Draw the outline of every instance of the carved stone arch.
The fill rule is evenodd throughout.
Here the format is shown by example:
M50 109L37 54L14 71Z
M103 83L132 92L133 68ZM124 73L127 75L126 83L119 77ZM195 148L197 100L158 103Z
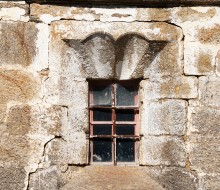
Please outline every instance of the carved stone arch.
M77 40L68 40L68 45L79 51L79 55L82 57L82 61L81 65L84 72L87 78L112 79L118 79L123 80L127 79L142 78L144 74L144 70L149 67L150 64L159 52L164 48L167 43L166 41L151 41L142 35L138 33L127 33L122 35L117 39L115 40L112 35L107 33L101 32L97 32L88 36L81 41Z

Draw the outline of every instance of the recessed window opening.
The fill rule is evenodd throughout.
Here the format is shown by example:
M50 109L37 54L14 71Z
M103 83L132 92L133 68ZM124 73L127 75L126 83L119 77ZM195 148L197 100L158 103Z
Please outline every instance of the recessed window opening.
M90 164L107 164L118 165L137 164L138 158L139 126L138 128L139 106L139 99L138 94L139 84L139 80L119 81L95 81L89 81L89 104L90 126Z

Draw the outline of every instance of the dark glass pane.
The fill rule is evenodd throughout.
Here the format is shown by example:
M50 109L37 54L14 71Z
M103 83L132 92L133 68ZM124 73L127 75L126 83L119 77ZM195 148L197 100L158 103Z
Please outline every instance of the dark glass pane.
M93 114L93 120L96 121L111 121L112 119L112 111L109 109L94 109Z
M116 121L134 121L134 110L116 110Z
M134 125L116 125L116 134L119 135L134 135Z
M95 139L93 142L93 161L96 162L111 162L112 160L112 144L111 139Z
M133 139L117 139L116 146L117 151L116 152L116 158L118 162L134 162L135 160L135 146L134 146L135 144Z
M94 87L92 90L93 97L93 101L92 104L95 105L104 106L113 104L112 103L111 86L112 85L107 85L109 86L104 86Z
M116 105L119 106L134 106L135 104L134 98L135 98L136 93L137 93L134 88L120 85L121 84L117 84L116 93Z
M112 133L112 125L94 125L93 128L93 134L96 135L111 135Z

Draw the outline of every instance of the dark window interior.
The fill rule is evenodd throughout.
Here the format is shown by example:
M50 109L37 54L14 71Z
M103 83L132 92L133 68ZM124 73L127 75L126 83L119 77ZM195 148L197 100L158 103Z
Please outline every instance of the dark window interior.
M133 81L91 81L89 87L90 91L89 92L90 126L90 153L91 163L108 163L112 164L117 165L121 163L133 163L137 161L137 144L139 140L138 125L137 121L139 112L138 103L138 92L139 80Z

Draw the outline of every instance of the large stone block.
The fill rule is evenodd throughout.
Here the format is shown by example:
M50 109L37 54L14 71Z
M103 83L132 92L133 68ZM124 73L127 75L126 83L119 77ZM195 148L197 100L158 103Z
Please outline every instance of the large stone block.
M184 135L186 129L187 119L187 102L182 100L162 100L158 102L153 102L148 104L144 103L143 106L141 114L141 133L145 135L160 135L164 134L175 135Z
M167 76L173 76L171 77L178 76L179 76L183 74L183 43L181 42L172 42L164 45L161 49L158 54L154 54L156 55L150 59L152 59L151 62L149 61L148 65L145 66L144 74L144 78L155 78Z
M37 135L48 136L60 136L62 129L66 127L68 124L68 119L67 117L68 113L68 109L65 107L57 105L43 104L36 106L32 106L31 113L31 129L29 133L33 135Z
M48 60L44 60L47 56L48 49L46 49L48 45L47 45L44 40L49 34L45 35L47 30L46 26L42 28L43 25L30 22L26 23L22 22L0 22L0 55L1 59L0 61L0 65L8 66L19 65L26 67L30 65L35 62L41 65ZM43 61L43 63L41 62L39 61Z
M219 172L220 162L220 154L219 141L215 142L206 142L194 143L192 142L188 143L189 160L191 164L191 169L198 171L196 172L205 173L217 173Z
M14 168L16 167L0 167L0 190L21 190L25 188L25 181L27 174L25 171L25 169L20 167Z
M162 166L164 167L158 166L153 166L149 167L145 166L146 167L142 167L142 170L146 172L148 174L160 184L164 189L169 190L197 190L198 188L198 183L196 174L197 173L188 171L184 168L176 167L170 167Z
M215 71L215 58L218 48L207 46L197 42L185 42L184 47L185 47L184 52L184 73L188 75L212 75Z
M35 172L30 175L29 188L29 190L57 190L59 189L58 178L59 177L57 171L57 167L55 166L51 166L51 167L44 169L39 169Z
M198 88L198 81L196 77L188 77L182 76L180 77L171 77L161 78L154 80L145 80L141 82L141 86L142 90L141 94L141 98L145 103L149 100L161 99L168 98L174 98L190 99L197 98L198 94L197 90Z
M36 94L38 89L38 87L36 79L34 79L32 75L28 73L23 71L11 70L5 70L1 69L0 72L0 96L1 104L7 103L7 102L11 100L18 101L24 101L32 99Z
M26 105L24 106L15 106L10 109L8 114L6 120L8 131L10 135L24 135L28 133L30 129L30 110L30 106Z
M216 23L209 25L207 25L198 29L197 32L197 37L200 42L206 44L212 44L216 45L219 44L220 40L220 25Z
M215 8L209 7L180 7L176 8L172 11L175 11L175 16L171 19L177 23L180 22L185 22L208 21L213 18L217 14L217 10Z
M198 189L197 185L197 181L196 176L195 176L191 173L185 169L180 168L168 167L170 168L165 168L162 170L162 174L158 177L158 180L160 184L163 184L163 187L168 190L196 190Z
M7 108L6 104L1 104L0 102L0 124L3 122L6 115L6 108Z
M220 143L220 127L219 129L220 123L220 119L219 121L220 113L220 109L218 108L213 108L207 107L203 106L205 107L200 107L192 109L192 114L191 112L190 118L189 131L190 131L189 135L197 135L197 134L202 136L205 138L202 140L214 141L215 143L218 139Z
M179 138L166 136L154 137L156 136L145 136L141 139L140 146L140 164L143 165L156 165L181 166L185 166L186 162L186 155L184 142Z
M49 77L45 82L44 86L45 92L45 98L47 102L52 104L64 106L68 106L77 108L87 108L88 104L88 83L85 78L83 79L73 79L74 75L70 73L65 76L59 75L55 72L54 77L51 73Z
M45 160L43 161L53 164L87 164L88 162L88 144L85 133L80 132L72 132L74 133L69 132L68 134L62 134L64 138L56 138L49 142L46 147L45 154Z
M0 4L0 19L3 20L18 21L22 21L26 22L29 21L29 15L28 17L29 10L29 6L23 1L24 2L20 2L12 1L14 2L8 1L1 1Z
M199 98L202 104L210 106L219 107L220 105L220 77L216 77L215 76L211 77L200 77L199 82Z
M203 175L201 178L200 176L199 183L200 181L199 186L200 189L210 190L208 189L213 190L219 190L220 184L220 175L218 174L214 174L210 175Z

